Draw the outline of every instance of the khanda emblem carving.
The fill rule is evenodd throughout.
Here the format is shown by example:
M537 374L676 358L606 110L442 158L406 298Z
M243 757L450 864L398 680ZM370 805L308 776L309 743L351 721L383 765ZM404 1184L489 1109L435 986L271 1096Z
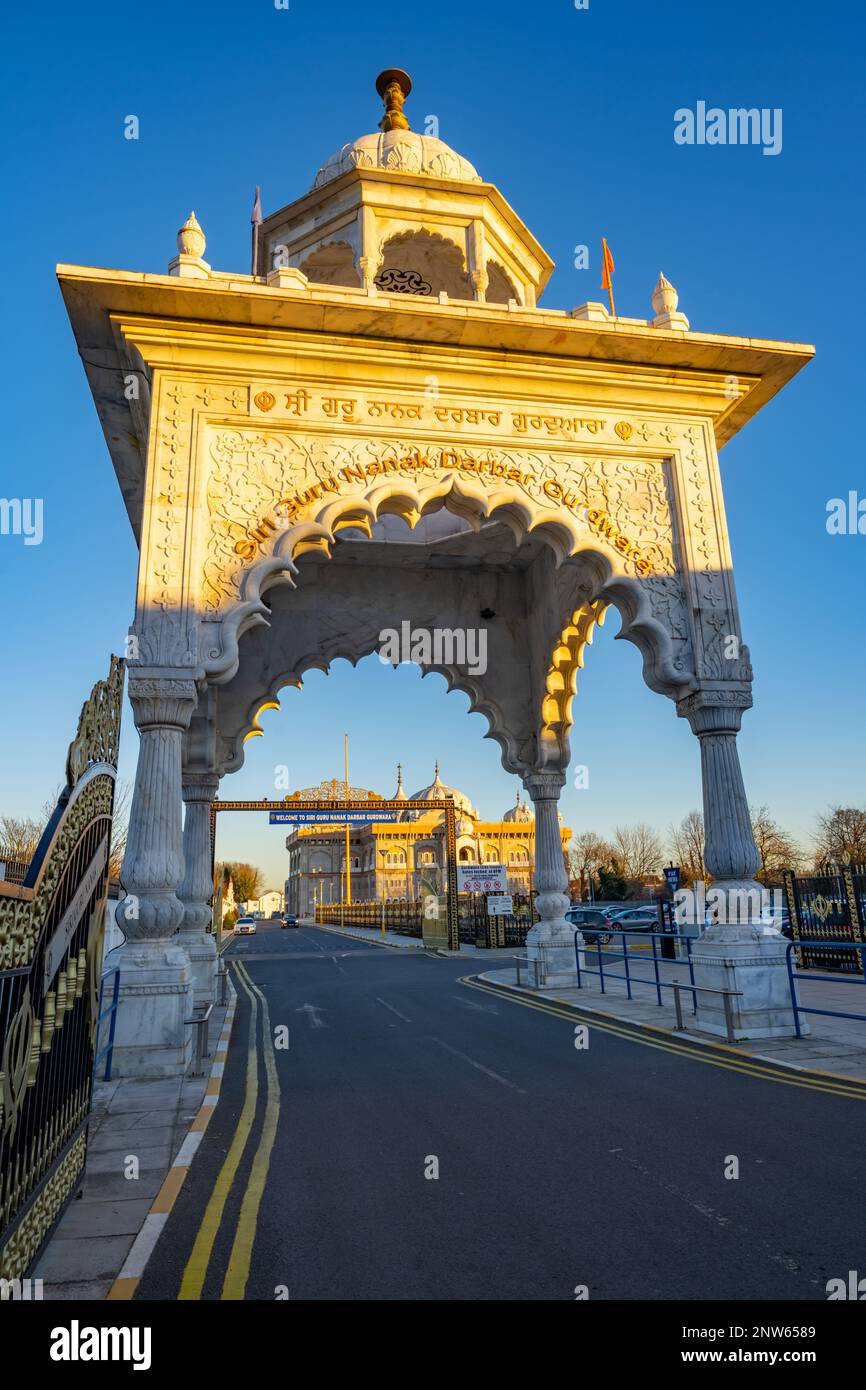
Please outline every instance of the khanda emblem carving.
M619 421L614 426L615 432L619 438L625 442L629 440L633 432L633 426L629 423L625 421Z

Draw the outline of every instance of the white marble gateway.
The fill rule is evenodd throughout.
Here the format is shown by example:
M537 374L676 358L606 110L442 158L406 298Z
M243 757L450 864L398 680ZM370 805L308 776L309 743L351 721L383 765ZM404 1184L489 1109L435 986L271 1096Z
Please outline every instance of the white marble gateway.
M212 996L214 963L204 926L210 911L210 846L203 828L221 778L239 767L260 710L309 669L372 652L384 628L485 628L485 671L446 661L434 667L483 715L507 770L520 777L534 809L539 912L529 945L549 983L570 979L573 968L557 805L569 760L573 696L594 629L613 606L624 638L639 647L646 684L688 720L701 749L708 865L718 885L752 883L757 865L736 741L742 715L751 706L751 664L740 626L717 451L812 357L811 347L694 331L665 276L655 283L651 319L613 318L598 304L567 312L538 305L553 263L500 191L437 138L408 132L406 75L390 69L379 82L386 109L378 132L350 141L321 166L310 191L264 217L253 274L216 270L205 259L205 233L193 216L181 228L168 274L60 266L60 283L140 554L129 690L141 744L123 881L138 914L123 921L125 998L120 1066L156 1073L185 1065L191 1031L183 1021L191 991L198 1008ZM778 944L745 923L699 945L708 977L741 991L741 1031L790 1031Z

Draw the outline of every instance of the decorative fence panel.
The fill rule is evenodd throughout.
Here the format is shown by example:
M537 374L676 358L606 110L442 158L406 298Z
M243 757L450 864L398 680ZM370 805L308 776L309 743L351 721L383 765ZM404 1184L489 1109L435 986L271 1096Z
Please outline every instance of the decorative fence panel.
M315 921L324 925L343 926L359 926L378 929L382 927L383 913L381 901L359 901L347 905L331 904L317 905L315 911ZM385 900L384 923L386 930L418 938L422 938L422 905L420 900L394 900Z
M863 965L860 951L839 949L846 942L862 944L866 939L866 870L863 866L827 865L813 875L801 875L788 871L783 875L793 941L826 942L834 948L823 951L819 945L797 946L795 954L797 964L809 969L820 968L841 970L846 973L862 973Z
M502 946L524 946L529 927L539 918L531 907L531 895L513 895L514 914L504 916L489 916L487 909L486 894L460 893L458 897L458 929L460 942L483 948ZM360 926L381 929L383 916L381 901L359 901L349 905L331 904L318 905L315 910L315 921L324 925ZM386 930L418 938L422 937L422 904L420 900L393 899L385 901L384 922Z
M67 755L66 784L21 884L0 880L0 1277L12 1280L27 1272L75 1189L85 1164L86 1137L97 1024L104 920L124 673L123 660L112 657L108 679L98 682L82 710L77 733Z

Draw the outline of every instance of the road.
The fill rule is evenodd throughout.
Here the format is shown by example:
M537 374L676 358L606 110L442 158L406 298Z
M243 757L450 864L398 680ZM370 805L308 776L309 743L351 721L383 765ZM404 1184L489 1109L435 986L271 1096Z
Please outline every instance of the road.
M712 1064L706 1048L652 1046L590 1025L587 1048L575 1048L575 1018L522 1005L462 982L493 963L481 954L451 959L353 942L319 929L282 930L265 925L255 937L234 942L228 953L239 1002L220 1102L135 1297L147 1299L574 1299L585 1288L590 1299L826 1299L825 1281L866 1267L866 1236L860 1159L866 1138L866 1102Z

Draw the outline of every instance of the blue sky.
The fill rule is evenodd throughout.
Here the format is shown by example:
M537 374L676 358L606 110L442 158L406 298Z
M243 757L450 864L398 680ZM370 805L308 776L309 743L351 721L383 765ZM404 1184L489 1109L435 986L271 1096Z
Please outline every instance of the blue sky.
M571 1L404 4L395 9L293 0L287 10L257 1L189 8L166 4L21 7L6 23L13 64L1 94L7 212L0 227L5 296L5 422L1 494L44 498L44 542L27 548L18 537L0 536L5 680L0 685L0 813L34 814L58 783L81 700L124 641L134 595L136 552L54 276L57 261L161 272L174 251L175 232L193 206L208 237L207 259L218 269L249 270L249 207L259 182L266 214L304 192L327 154L379 121L374 78L385 65L405 66L416 84L406 110L417 129L434 113L442 136L498 185L558 264L542 303L559 309L600 297L598 245L603 234L614 250L618 312L644 317L659 269L671 278L694 329L816 343L817 359L720 455L743 625L755 668L755 709L746 715L740 745L748 792L803 838L829 803L866 803L864 587L866 536L829 536L824 526L828 499L866 490L859 411L862 398L863 14L860 5L736 0L724 6L596 0L580 11ZM341 772L343 731L351 734L352 779L389 792L399 758L411 791L428 780L438 755L444 778L469 792L483 814L496 815L513 801L515 784L464 698L412 670L389 671L373 657L353 671L343 662L284 697L284 713L264 715L265 738L249 743L245 770L223 786L225 796L257 796L273 787L273 765L286 762L300 787ZM562 809L571 826L608 832L618 823L648 820L662 829L700 803L698 743L667 701L644 688L636 649L612 640L619 619L612 613L587 661L576 706L573 758L590 766L589 790L565 790ZM770 158L755 147L683 147L673 142L674 111L707 105L782 108L783 152ZM275 879L282 867L281 834L249 819L225 831L224 853L258 860ZM137 737L127 708L121 774L132 777ZM590 269L573 268L577 244L591 247ZM140 117L140 140L122 138L128 114Z

